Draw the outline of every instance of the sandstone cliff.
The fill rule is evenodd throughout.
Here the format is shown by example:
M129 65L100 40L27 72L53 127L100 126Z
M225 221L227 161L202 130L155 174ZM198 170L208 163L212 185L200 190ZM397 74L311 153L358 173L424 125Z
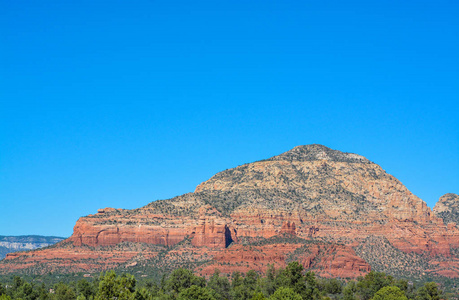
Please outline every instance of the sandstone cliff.
M424 202L413 194L396 178L388 174L378 165L359 155L333 150L321 145L298 146L287 152L269 159L247 164L221 172L199 185L194 192L166 200L155 201L139 209L129 210L105 208L92 215L80 218L75 225L73 234L62 247L7 257L0 265L0 273L29 269L45 260L57 270L61 268L59 262L52 259L56 251L83 269L100 270L114 265L127 266L134 264L176 265L195 263L196 271L206 274L216 266L226 272L251 268L262 271L271 263L280 264L295 259L323 275L354 277L370 270L370 265L378 270L392 272L390 266L395 265L415 276L425 274L459 277L459 228L445 224L440 214L434 215ZM79 255L84 252L86 256L98 252L102 258L89 267L77 263L83 260ZM372 241L392 251L385 264L380 263L378 249L372 246ZM110 250L120 245L135 250L116 253L116 259L110 260ZM137 251L135 245L142 245L143 256ZM446 271L444 262L449 266ZM153 250L149 245L156 245Z

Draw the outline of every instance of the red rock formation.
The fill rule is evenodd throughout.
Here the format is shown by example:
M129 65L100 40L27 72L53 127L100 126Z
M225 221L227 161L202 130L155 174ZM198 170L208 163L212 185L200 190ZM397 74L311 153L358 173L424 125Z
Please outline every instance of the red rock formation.
M262 246L246 246L238 244L224 250L214 256L213 260L202 267L198 267L196 270L200 275L208 276L214 273L215 269L219 269L223 273L230 274L235 271L243 272L244 273L252 269L258 272L265 272L270 265L274 265L277 268L281 268L286 266L286 256L303 245L299 244L275 244L268 247Z
M77 246L87 245L92 247L103 246L110 246L125 242L134 242L172 246L183 240L186 236L190 234L190 229L181 227L173 228L166 228L157 225L141 224L136 225L126 224L130 221L113 224L102 223L102 224L93 222L93 220L88 218L80 218L75 225L73 234L68 240L72 242Z
M150 259L156 256L161 249L160 248L139 246L114 249L93 249L86 247L76 247L64 242L59 247L51 248L38 249L39 251L32 251L20 253L10 253L2 266L2 270L8 273L17 272L26 269L36 274L44 274L50 272L64 273L73 272L96 272L114 268L122 264L128 264L135 261L139 261Z
M6 273L12 270L27 269L44 262L60 267L60 260L53 259L55 251L58 258L62 251L75 265L79 264L81 253L102 253L99 262L88 267L98 270L115 264L104 257L109 248L127 243L174 247L189 239L194 254L188 258L196 261L213 259L208 268L199 271L206 274L215 265L227 265L229 269L253 267L263 271L269 261L284 266L286 253L293 253L295 245L276 249L276 243L267 247L248 249L237 244L245 238L256 238L267 239L286 234L291 238L329 242L300 257L305 266L316 268L326 276L328 267L333 276L352 277L369 270L369 265L350 248L360 246L368 237L381 237L402 253L416 253L432 263L431 270L440 274L455 274L454 268L440 267L432 262L440 257L451 266L456 266L459 244L459 230L454 223L445 224L440 214L434 215L424 202L413 194L395 178L387 173L379 166L358 155L336 151L319 145L300 146L270 159L244 165L221 172L199 185L194 192L167 200L155 201L142 208L130 210L108 208L102 209L96 214L80 218L75 225L73 235L65 242L73 246L69 248L58 247L10 256L0 263L0 273ZM124 260L122 250L116 260L118 264L129 264L141 253L128 254ZM456 198L448 195L443 202L455 204ZM446 212L445 208L439 206L437 211ZM31 255L36 255L34 260L30 260Z
M316 273L323 277L331 277L354 278L368 273L371 269L370 265L361 258L356 255L355 251L348 247L341 245L315 245L310 248L310 253L303 256L300 260L305 268L317 269Z
M299 248L303 250L298 259L306 269L311 270L323 277L337 276L345 278L355 278L363 275L370 271L370 265L360 258L356 254L351 248L341 245L319 244L313 244L306 248L301 244L282 244L284 243L265 246L250 246L236 245L227 249L215 256L213 261L202 267L197 268L196 271L202 275L207 276L211 275L217 268L223 273L230 273L237 271L244 273L252 269L259 272L265 272L271 264L276 268L284 268L287 264L287 258L291 253Z
M283 223L280 232L282 234L288 234L295 235L296 233L296 227L294 222L290 223L291 222L287 221Z

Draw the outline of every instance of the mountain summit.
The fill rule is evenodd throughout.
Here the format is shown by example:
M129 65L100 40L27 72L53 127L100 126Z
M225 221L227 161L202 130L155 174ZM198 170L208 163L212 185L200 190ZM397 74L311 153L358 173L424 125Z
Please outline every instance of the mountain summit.
M443 219L434 215L424 202L413 194L399 181L376 164L360 155L333 150L321 145L299 146L272 158L243 165L220 172L198 186L195 191L171 199L155 201L141 208L130 210L106 208L78 220L71 237L53 248L31 252L10 254L0 265L0 272L79 272L85 270L98 271L109 268L138 268L158 273L176 267L185 265L204 275L213 273L216 267L226 273L250 270L265 271L269 263L279 267L291 260L298 260L306 267L323 276L357 277L372 269L393 274L403 273L409 276L440 276L459 277L459 230L454 222L446 225Z
M275 161L295 161L300 162L309 161L324 160L336 162L361 163L370 163L370 161L364 157L356 154L342 152L337 150L333 150L325 146L318 144L312 144L308 145L298 146L280 155L273 157L267 160Z

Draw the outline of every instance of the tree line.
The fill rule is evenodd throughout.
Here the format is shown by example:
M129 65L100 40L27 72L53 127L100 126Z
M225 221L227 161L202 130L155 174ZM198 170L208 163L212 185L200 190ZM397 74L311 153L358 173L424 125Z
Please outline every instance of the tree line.
M20 277L15 276L11 284L0 284L0 300L122 300L196 300L276 300L285 299L300 300L304 299L313 300L438 300L447 298L433 281L418 286L404 279L396 279L383 273L373 271L362 277L352 280L346 281L333 278L317 278L313 272L306 272L301 264L297 262L290 262L286 268L276 269L271 265L265 274L261 275L252 270L244 274L235 271L231 276L222 275L218 270L208 279L195 275L191 270L180 268L173 271L158 282L145 282L140 285L132 274L117 274L113 271L101 273L99 277L91 281L84 279L75 282L65 283L61 282L56 284L51 288L26 281Z

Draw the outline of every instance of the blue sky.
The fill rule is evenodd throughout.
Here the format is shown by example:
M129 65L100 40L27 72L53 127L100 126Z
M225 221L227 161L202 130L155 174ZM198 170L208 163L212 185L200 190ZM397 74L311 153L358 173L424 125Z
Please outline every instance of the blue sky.
M0 235L35 234L69 236L76 220L103 207L137 208L157 199L163 199L193 191L196 185L222 170L282 153L298 145L317 143L339 150L361 154L382 166L432 207L440 196L448 192L459 193L459 17L458 1L316 1L0 1Z

